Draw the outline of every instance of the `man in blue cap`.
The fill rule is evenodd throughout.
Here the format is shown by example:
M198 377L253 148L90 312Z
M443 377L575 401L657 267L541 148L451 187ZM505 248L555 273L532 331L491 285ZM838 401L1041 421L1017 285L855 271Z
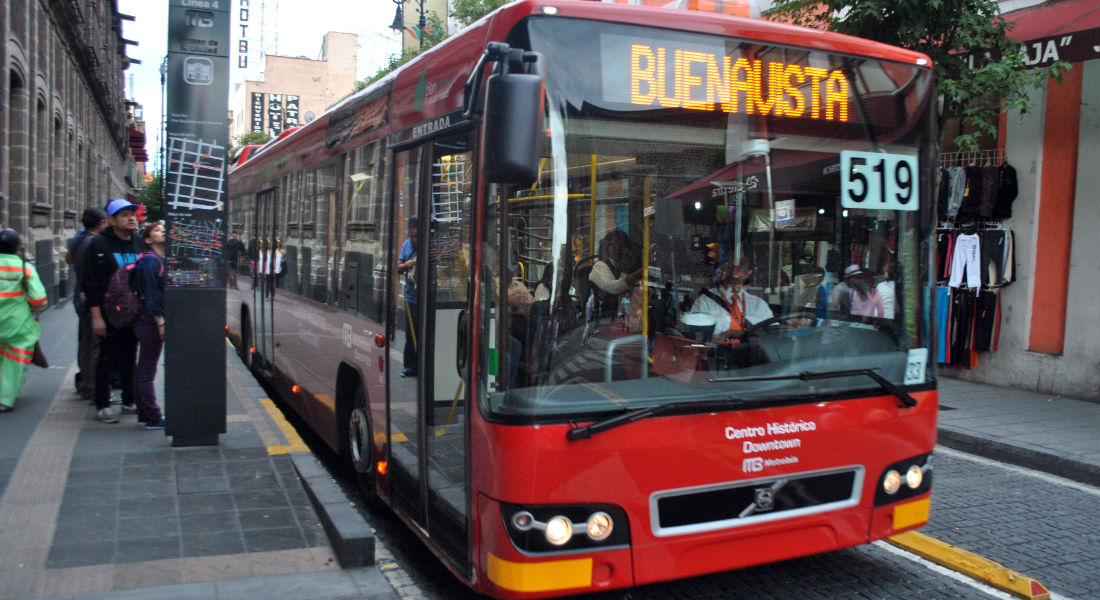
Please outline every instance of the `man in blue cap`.
M114 328L106 322L102 309L104 296L115 270L137 261L141 252L141 239L136 233L138 205L124 199L114 199L107 204L108 226L91 241L86 259L82 284L91 318L93 334L100 338L100 347L95 372L94 398L96 406L96 419L105 423L117 423L119 419L110 406L110 373L113 369L119 374L122 387L122 412L137 412L134 384L137 340L132 327Z

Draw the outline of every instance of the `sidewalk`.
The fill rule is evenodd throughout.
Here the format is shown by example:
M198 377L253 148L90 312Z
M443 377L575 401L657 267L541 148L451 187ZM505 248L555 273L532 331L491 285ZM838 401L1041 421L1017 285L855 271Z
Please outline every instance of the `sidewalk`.
M333 519L323 501L321 516L306 491L329 500L334 511L355 514L344 497L332 499L333 490L321 490L316 478L330 480L323 468L297 440L290 440L261 400L265 393L227 347L227 433L219 437L219 446L175 448L163 431L146 431L128 414L115 426L96 422L92 405L73 398L76 317L66 304L43 315L43 346L53 366L47 370L32 368L15 411L0 415L0 600L43 597L164 599L175 598L398 598L398 594L377 566L339 568L347 540L328 536L321 521ZM1100 404L940 378L939 444L1096 485L1100 484Z
M938 443L961 451L1050 473L1092 485L1100 485L1100 403L1035 393L954 379L942 376L939 380L939 403Z
M314 459L300 442L288 440L260 400L265 394L231 350L227 349L227 431L216 446L174 448L163 430L149 431L137 424L135 415L122 415L118 425L95 422L93 406L74 395L76 317L70 305L50 309L42 318L44 349L52 365L46 370L33 367L14 411L0 416L0 599L48 597L101 598L394 598L398 597L376 565L343 569L294 463ZM158 390L163 389L163 362L158 375Z

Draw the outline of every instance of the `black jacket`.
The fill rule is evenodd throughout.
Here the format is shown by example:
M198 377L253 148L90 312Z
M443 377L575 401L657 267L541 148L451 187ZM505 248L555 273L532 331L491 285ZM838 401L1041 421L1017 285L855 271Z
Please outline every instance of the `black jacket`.
M118 268L137 261L141 252L142 246L140 236L136 231L132 233L130 240L124 241L115 234L113 228L109 227L93 239L87 253L81 282L88 307L102 307L103 297L109 284L111 277Z

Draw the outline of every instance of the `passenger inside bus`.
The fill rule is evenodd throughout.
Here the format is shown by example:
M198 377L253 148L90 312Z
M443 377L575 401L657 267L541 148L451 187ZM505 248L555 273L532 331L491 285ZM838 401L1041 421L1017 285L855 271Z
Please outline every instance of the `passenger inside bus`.
M621 230L615 229L606 234L600 244L600 250L588 276L592 286L592 301L596 318L601 319L609 319L617 316L622 299L642 276L642 270L637 260L629 236Z

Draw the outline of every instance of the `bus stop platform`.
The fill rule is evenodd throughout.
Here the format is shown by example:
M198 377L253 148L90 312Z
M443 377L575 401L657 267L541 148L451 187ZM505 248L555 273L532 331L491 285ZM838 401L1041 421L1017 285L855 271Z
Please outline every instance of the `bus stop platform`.
M227 346L227 431L213 447L173 447L163 430L150 432L137 424L134 415L123 415L117 425L94 421L94 407L74 394L76 318L71 306L63 303L42 315L43 347L52 365L47 370L33 367L13 412L0 414L0 598L221 599L252 597L270 599L404 598L401 579L393 581L377 565L340 566L345 540L332 536L331 520L350 519L359 512L344 510L355 501L339 495L327 473L265 397L265 392ZM1100 403L1043 395L940 377L939 444L1095 485L1100 484ZM162 373L158 373L158 398L163 402Z
M42 346L52 365L47 369L32 367L13 412L0 414L0 599L33 598L333 598L398 598L392 586L373 561L373 537L367 524L274 407L231 348L227 346L227 427L217 446L174 447L164 430L145 430L132 414L122 414L117 425L96 422L94 405L80 399L74 389L77 320L71 305L65 304L42 314ZM338 535L349 526L332 522L325 502L336 503L336 519L359 519L349 527L365 534L351 567L343 568L346 540ZM163 356L157 382L159 404L163 405ZM310 500L321 495L322 505Z

